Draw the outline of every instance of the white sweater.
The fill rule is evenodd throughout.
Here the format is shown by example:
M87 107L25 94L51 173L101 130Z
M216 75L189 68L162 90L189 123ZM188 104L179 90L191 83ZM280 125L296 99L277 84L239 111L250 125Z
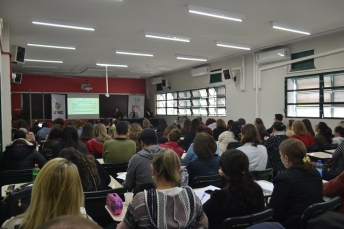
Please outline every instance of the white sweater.
M257 147L253 146L252 147L252 143L245 143L244 145L236 149L243 151L248 157L249 161L249 169L250 171L259 170L264 170L266 169L268 156L267 155L267 151L266 147L262 145L258 145Z
M220 155L227 150L227 147L230 142L237 142L239 141L235 140L233 132L228 131L224 131L224 132L220 134L218 139L219 143L219 145Z

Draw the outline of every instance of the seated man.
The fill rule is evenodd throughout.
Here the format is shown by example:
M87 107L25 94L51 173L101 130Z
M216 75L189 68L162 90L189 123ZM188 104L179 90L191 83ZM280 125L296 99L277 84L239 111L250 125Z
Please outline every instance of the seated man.
M126 178L122 185L130 191L132 191L134 188L137 189L141 186L149 184L153 184L152 174L151 167L152 160L157 153L163 148L157 145L157 135L155 131L151 129L145 129L139 134L138 141L143 149L136 154L130 159L127 171Z
M132 140L127 139L129 132L128 130L129 128L126 122L122 121L121 121L117 123L116 130L115 129L116 138L113 140L109 140L104 143L103 149L103 153L104 163L113 163L128 162L131 158L136 152L136 143Z
M41 135L42 139L46 139L47 135L48 136L51 129L48 123L44 122L42 125L42 129L41 129L36 133L39 135Z
M130 112L129 117L129 119L139 119L140 118L138 114L138 112L136 112L136 108L134 107L132 107L132 112Z
M167 136L168 140L169 141L163 144L159 144L160 147L171 149L175 152L176 152L180 159L182 157L184 150L184 149L179 146L178 143L180 140L181 135L181 131L178 129L172 129Z
M274 122L282 122L283 120L283 115L281 114L275 114ZM273 125L268 129L266 131L270 134L272 134L273 130Z

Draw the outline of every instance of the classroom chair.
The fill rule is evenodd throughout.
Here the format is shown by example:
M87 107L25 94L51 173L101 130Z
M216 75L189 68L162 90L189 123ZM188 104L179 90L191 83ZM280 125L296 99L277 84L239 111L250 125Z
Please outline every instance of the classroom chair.
M227 147L227 151L229 149L235 149L242 146L240 142L230 142Z
M311 205L307 208L306 209L301 217L299 224L299 228L303 229L306 228L307 228L307 221L320 215L326 211L333 210L337 210L340 205L341 198L339 197L335 197L328 201Z
M17 184L31 182L33 178L32 175L32 169L27 169L25 170L5 170L0 172L0 191L2 191L2 187L5 185L13 184Z
M338 144L328 144L324 146L324 150L332 150L337 148L338 146Z
M122 172L126 172L128 167L129 162L122 162L118 163L109 163L101 164L104 169L116 180L120 183L124 182L121 180L117 179L117 173Z
M216 186L217 187L222 188L222 178L219 174L215 174L217 175L205 176L194 177L192 181L191 180L191 185L190 185L193 189L206 187L210 185Z
M246 228L253 225L264 222L272 220L272 219L274 212L271 208L266 210L258 213L245 216L237 217L232 217L225 219L222 223L220 227L220 229L237 229Z
M307 150L307 153L316 152L318 152L318 145L314 145L312 146L306 146Z
M256 181L257 180L265 180L271 182L273 174L273 169L271 168L267 168L269 169L262 170L258 170L250 171L254 177Z

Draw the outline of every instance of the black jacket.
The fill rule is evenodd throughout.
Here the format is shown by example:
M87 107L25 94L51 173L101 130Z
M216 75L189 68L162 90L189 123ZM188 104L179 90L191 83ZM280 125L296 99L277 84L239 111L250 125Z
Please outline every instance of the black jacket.
M184 139L179 142L179 145L186 151L188 150L195 137L196 133L196 131L192 130L191 130L185 135Z
M56 143L53 148L52 157L53 158L59 157L59 154L64 147L63 144L62 140L61 142ZM78 144L79 144L79 148L76 150L80 150L78 151L83 154L88 155L89 153L85 144L79 141Z
M42 153L44 156L45 157L51 158L52 156L53 149L55 145L59 142L61 142L61 138L57 138L59 139L54 139L45 141L43 146Z
M297 165L293 165L274 178L274 188L271 199L268 206L274 210L274 219L282 224L286 228L298 228L299 221L305 209L312 204L323 202L323 190L322 179L319 172L315 169L311 170L310 172L304 171Z
M213 131L213 136L216 142L217 140L218 142L218 139L221 133L225 132L223 131L228 131L228 129L226 128L215 128Z
M29 142L24 139L16 139L6 147L6 150L4 151L3 160L1 161L0 170L16 170L33 169L35 166L37 163L41 169L46 162L46 159L36 150L36 146Z

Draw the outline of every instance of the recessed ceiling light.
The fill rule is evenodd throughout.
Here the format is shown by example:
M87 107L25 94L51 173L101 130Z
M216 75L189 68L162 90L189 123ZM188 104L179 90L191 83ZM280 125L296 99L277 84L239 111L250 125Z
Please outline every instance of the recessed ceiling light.
M201 7L191 5L187 5L187 7L190 13L193 13L207 16L219 18L223 19L236 21L241 22L243 21L243 18L244 16L227 12Z
M176 55L176 58L179 59L187 60L198 61L207 61L207 59L203 57L189 56L180 55Z
M175 67L165 65L161 65L147 64L147 66L146 64L147 68L153 68L161 70L173 70L174 68Z
M88 27L84 27L72 25L64 24L54 23L46 22L36 21L32 21L33 24L35 24L49 26L65 28L76 29L80 30L95 31L95 29L93 28Z
M50 69L57 69L57 67L47 66L35 66L27 65L23 65L23 68L35 68Z
M216 45L222 47L237 49L249 50L251 49L250 47L246 47L241 45L228 43L223 42L219 41L216 41Z
M172 35L160 33L145 32L145 36L151 38L162 39L175 41L186 42L190 42L191 38L189 37L185 37Z
M132 55L139 56L144 56L153 57L154 55L154 53L148 52L133 51L125 50L116 50L116 54Z
M39 62L54 63L63 63L63 61L53 60L48 60L34 59L25 59L25 61L32 62Z
M61 46L50 45L36 44L28 43L27 45L29 46L42 47L50 48L61 49L75 50L76 49L75 47Z
M272 22L271 24L273 28L282 30L291 32L298 33L306 35L310 35L312 33L305 31L300 30L302 29L296 28L292 26L287 25L275 22Z
M95 65L100 66L115 67L128 67L128 65L119 64L115 64L103 63L98 63Z

